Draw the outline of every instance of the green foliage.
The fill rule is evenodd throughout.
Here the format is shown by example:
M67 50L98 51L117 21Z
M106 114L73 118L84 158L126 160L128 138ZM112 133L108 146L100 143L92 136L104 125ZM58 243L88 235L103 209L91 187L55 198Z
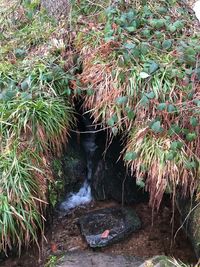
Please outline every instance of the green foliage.
M59 26L43 12L39 10L40 1L36 0L32 1L18 1L0 2L0 10L3 15L0 19L0 27L2 34L0 52L0 225L0 252L17 247L20 251L22 246L27 246L34 241L39 247L39 238L44 236L45 209L47 202L46 198L49 180L53 185L52 174L49 166L49 160L52 155L59 155L66 144L70 128L75 123L73 109L70 103L70 83L74 78L74 68L65 73L61 53L65 48L56 46L54 41L63 37L58 31Z
M55 267L58 261L58 257L54 255L53 255L49 256L49 257L47 261L48 262L46 262L44 267Z
M19 154L17 148L20 144L16 143L12 149L1 154L0 159L0 171L1 175L0 184L1 193L0 200L0 219L1 223L0 232L1 236L0 245L1 250L7 251L7 246L11 249L13 245L18 244L19 250L21 249L22 244L28 245L31 241L38 242L37 230L43 235L44 221L42 214L41 205L44 205L42 191L37 180L33 178L33 175L37 173L41 175L42 170L36 166L41 165L41 160L37 154L26 149ZM40 186L46 187L41 184Z
M94 94L90 96L86 95L84 104L86 109L90 109L95 121L109 127L113 135L121 133L127 145L124 151L124 160L132 169L133 173L137 170L138 179L143 178L151 195L151 204L158 207L165 189L169 186L175 191L177 187L183 188L183 194L189 194L197 190L196 181L199 177L199 156L196 148L199 143L199 124L200 114L199 109L200 105L199 90L200 67L199 62L199 30L193 23L194 18L186 8L182 8L182 2L176 1L141 1L128 4L120 1L114 5L108 6L104 13L106 19L100 23L97 18L93 25L98 37L98 43L88 38L88 32L83 33L76 46L83 56L83 72L80 76L84 90L89 86L94 88ZM145 165L145 170L140 168ZM90 19L86 18L89 24Z

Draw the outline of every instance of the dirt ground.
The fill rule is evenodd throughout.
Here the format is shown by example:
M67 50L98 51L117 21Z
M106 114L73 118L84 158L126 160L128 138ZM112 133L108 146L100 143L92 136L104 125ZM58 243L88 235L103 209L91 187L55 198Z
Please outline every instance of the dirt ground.
M130 206L135 209L139 216L142 222L142 228L136 233L134 233L127 239L111 246L99 249L95 249L95 252L98 251L110 254L133 256L140 257L144 259L157 255L165 255L174 257L181 260L186 263L195 263L195 257L190 243L186 237L185 233L181 230L178 232L175 241L172 236L172 227L171 220L172 216L171 211L171 207L163 206L158 213L154 213L153 220L152 219L152 210L149 208L147 203L140 203L140 204ZM92 203L85 207L79 208L75 210L70 214L60 218L56 215L46 235L48 241L44 243L42 255L38 262L38 253L36 248L29 249L27 252L22 255L20 259L16 258L10 258L1 264L0 266L7 267L43 267L48 260L53 255L59 256L68 251L94 251L94 249L90 249L81 235L77 222L79 217L89 211L107 207L119 206L119 204L112 202L100 202L96 203ZM175 213L174 228L174 233L180 226L178 215Z

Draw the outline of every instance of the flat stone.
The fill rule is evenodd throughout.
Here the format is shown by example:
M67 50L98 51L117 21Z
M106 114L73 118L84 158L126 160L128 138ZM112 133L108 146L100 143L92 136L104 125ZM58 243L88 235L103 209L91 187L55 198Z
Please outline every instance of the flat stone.
M91 212L83 216L79 219L79 223L82 235L84 236L89 246L94 248L103 247L120 241L124 239L132 233L135 232L141 228L141 222L138 216L135 211L129 208L107 208Z
M129 256L111 255L102 253L90 252L72 252L70 253L66 253L65 255L56 266L59 267L136 267L140 266L143 262L143 260L139 258L133 256Z

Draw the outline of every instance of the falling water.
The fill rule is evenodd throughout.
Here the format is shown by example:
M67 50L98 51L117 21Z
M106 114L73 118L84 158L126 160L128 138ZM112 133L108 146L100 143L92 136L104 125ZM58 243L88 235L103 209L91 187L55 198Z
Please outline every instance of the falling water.
M60 204L60 210L65 212L70 210L78 206L86 204L90 202L91 202L92 198L90 182L92 177L92 168L93 164L92 160L96 149L97 149L97 146L95 142L95 135L92 131L94 131L93 130L92 126L87 126L88 124L88 119L84 118L87 128L87 132L91 130L91 133L86 133L82 143L86 154L87 164L87 175L85 180L82 186L78 192L76 193L71 193L67 198L67 199Z

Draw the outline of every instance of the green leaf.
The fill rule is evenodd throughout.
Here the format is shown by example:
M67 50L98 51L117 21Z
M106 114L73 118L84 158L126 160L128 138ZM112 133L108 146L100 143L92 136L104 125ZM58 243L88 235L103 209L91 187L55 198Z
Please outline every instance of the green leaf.
M125 43L124 46L124 48L129 49L127 50L131 50L134 49L136 45L133 43Z
M87 95L90 96L92 96L94 94L94 90L92 89L88 89L87 91Z
M151 126L150 128L156 133L159 133L163 131L163 128L161 126L161 122L159 121L155 121Z
M26 56L26 50L18 48L16 49L15 50L15 56L18 58L22 58Z
M135 118L135 112L130 110L131 111L128 111L127 115L129 120L131 120Z
M176 111L176 107L174 105L170 104L169 104L167 108L167 111L170 113L172 113Z
M138 47L136 50L135 48L132 52L132 54L135 58L139 58L141 54L140 50Z
M179 134L181 132L181 128L176 124L172 124L169 130L169 135L171 136L175 134Z
M149 100L147 96L145 95L143 95L140 101L140 103L142 106L146 106L149 102Z
M153 20L149 20L151 21L149 22L152 27L156 29L158 29L162 28L165 24L166 20L164 19L151 19Z
M159 68L159 66L156 62L152 61L149 68L149 73L151 74L158 70Z
M15 90L8 90L6 91L1 94L0 95L0 99L7 101L9 101L13 99L16 95L17 91Z
M125 155L124 160L127 161L135 160L137 157L137 153L135 152L127 152Z
M113 36L107 36L104 38L105 42L109 42L115 40L115 37Z
M198 118L194 117L191 117L190 120L190 124L194 127L196 127L197 126L199 122Z
M162 32L158 31L156 31L155 34L158 39L161 39L163 36Z
M113 127L118 120L116 113L115 115L114 115L110 118L109 118L107 122L109 126Z
M171 48L172 44L172 42L169 38L168 40L164 40L162 44L162 47L167 50Z
M146 42L142 42L140 48L140 52L142 55L146 55L149 51L149 44Z
M162 111L166 109L167 108L167 104L165 103L160 103L157 107L158 110Z
M187 128L183 128L182 127L181 132L186 135L189 133L189 129Z
M29 88L29 84L28 84L27 80L24 80L21 84L21 89L24 91L28 89Z
M145 79L149 77L150 75L148 73L144 72L140 72L140 78Z
M136 27L134 26L129 26L131 27L126 27L126 30L131 33L135 31L136 31Z
M177 30L176 25L175 27L172 23L171 26L170 24L168 28L169 30L169 31L173 33Z
M144 37L148 37L147 38L151 36L151 31L147 29L143 29L145 30L141 31L141 33Z
M126 104L128 100L128 97L126 96L121 96L123 97L119 97L115 100L116 104L121 105Z
M173 150L177 150L182 148L183 147L183 143L179 141L173 141L170 146L170 149Z
M188 169L196 169L197 167L197 163L194 161L188 161L185 163L185 167Z
M160 42L159 42L155 40L153 41L152 42L152 46L156 47L157 49L161 49L161 45Z
M134 19L136 14L135 13L133 10L130 10L130 11L126 13L126 16L129 20L130 21Z
M198 107L200 107L200 100L196 99L193 101L197 106Z
M190 141L194 141L197 137L196 133L194 132L190 133L189 132L186 136L186 140L192 142Z
M157 7L157 11L161 14L166 14L168 11L169 10L165 7L159 6L161 7Z
M149 99L153 99L155 97L155 93L153 91L145 94Z
M177 28L175 29L182 29L184 26L184 22L179 20L178 20L172 24L174 25L173 26Z
M173 160L175 157L177 153L174 151L170 151L166 156L166 160Z
M66 95L70 96L72 91L70 90L72 89L68 88L65 90L64 91L62 95L66 94Z

